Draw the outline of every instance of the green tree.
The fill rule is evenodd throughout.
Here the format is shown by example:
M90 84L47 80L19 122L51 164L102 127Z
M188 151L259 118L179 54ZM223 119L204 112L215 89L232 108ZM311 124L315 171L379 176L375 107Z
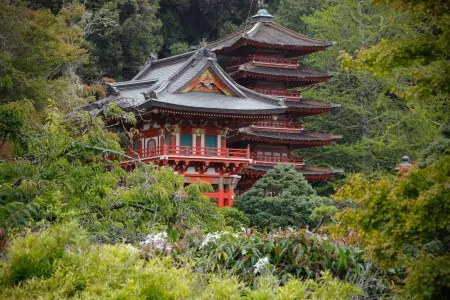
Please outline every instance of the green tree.
M33 100L38 105L45 105L49 98L62 99L71 82L70 74L82 63L87 59L86 50L81 47L83 42L82 34L79 29L70 27L63 16L56 17L46 10L31 10L19 4L15 5L10 5L0 2L0 36L2 41L0 45L0 102L6 102L26 99Z
M252 188L236 199L235 206L246 214L250 219L252 225L260 227L288 227L286 226L301 227L312 226L316 223L309 218L314 209L322 203L322 198L316 195L316 193L309 183L304 179L303 175L297 172L293 166L287 165L279 165L269 171L259 180L255 184Z
M160 35L161 23L156 14L158 7L157 2L133 0L127 0L125 1L105 1L101 7L91 6L87 6L93 19L92 26L94 30L85 38L93 44L89 48L91 59L91 64L83 74L84 78L92 80L97 80L105 76L117 79L128 79L136 74L140 67L149 59L151 54L159 51L162 45L162 36Z
M445 1L403 0L373 0L377 4L388 4L394 10L407 12L402 19L393 20L393 22L409 29L403 35L393 38L384 39L373 45L358 52L353 58L351 54L343 53L341 58L345 67L355 69L367 69L378 76L389 76L394 79L392 83L392 89L399 97L415 102L432 104L431 108L445 110L447 117L450 112L448 101L450 89L448 84L450 69L450 62L448 58L448 50L450 46L450 25L449 4Z
M301 17L312 15L314 11L320 9L326 2L326 0L316 0L312 1L308 0L282 0L280 3L276 12L275 19L276 22L281 25L289 28L297 32L304 34L309 34L308 24L303 21Z
M450 275L448 262L450 258L448 244L450 237L449 225L450 221L450 156L446 155L424 169L414 168L404 176L395 178L392 177L369 181L360 176L353 177L346 186L340 189L336 195L336 199L353 199L357 205L342 211L338 216L342 223L340 229L349 230L357 230L376 261L386 267L400 269L406 266L407 270L406 284L403 292L407 297L415 299L443 299L447 296L450 285Z
M33 225L42 220L57 222L76 220L92 233L97 241L117 242L122 240L133 241L141 239L155 227L192 226L213 230L222 228L224 224L218 208L201 192L210 191L211 186L199 183L184 187L184 179L169 168L159 169L154 165L141 164L132 172L126 173L117 161L110 160L115 156L120 161L124 155L118 141L118 136L105 128L102 120L83 113L68 119L54 109L50 109L45 125L24 132L24 142L27 147L26 156L5 161L0 164L0 226L10 231ZM127 114L121 114L112 108L105 111L105 116L130 119Z
M297 153L306 157L309 163L327 167L342 168L348 173L361 172L367 175L377 172L390 172L399 157L407 155L416 160L422 151L435 136L443 115L439 109L433 110L407 103L391 91L392 78L386 77L380 78L363 69L345 71L340 65L338 59L341 50L352 53L361 48L367 48L385 39L396 39L407 33L411 28L392 21L404 19L404 13L393 10L388 6L374 6L369 1L345 0L341 1L328 1L322 8L317 10L311 15L301 17L314 37L336 42L335 45L322 52L310 55L303 61L305 68L335 72L335 76L325 85L319 85L303 91L303 97L341 104L341 108L335 110L333 114L303 118L304 126L309 130L343 135L343 139L333 146L299 150ZM328 183L324 183L324 190L331 191Z
M191 50L188 44L184 42L176 42L170 46L170 52L172 56L185 53L190 51Z
M225 225L230 227L234 229L235 230L239 231L243 228L247 229L250 224L250 221L248 217L241 211L233 207L225 207L220 210L220 213L223 217L225 221Z
M445 123L441 125L440 130L441 135L431 142L427 148L421 153L419 164L420 167L425 167L433 163L442 157L450 154L450 118Z

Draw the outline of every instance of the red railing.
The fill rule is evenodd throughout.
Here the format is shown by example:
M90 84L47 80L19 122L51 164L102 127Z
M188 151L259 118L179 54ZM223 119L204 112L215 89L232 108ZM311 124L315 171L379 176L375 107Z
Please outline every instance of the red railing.
M285 156L275 155L263 154L259 154L253 153L252 156L252 160L253 158L256 162L273 163L287 163L298 164L302 164L304 163L304 159L299 157L294 157L290 155Z
M197 156L211 158L225 158L246 159L250 159L250 150L248 149L215 148L211 147L203 147L181 146L173 146L163 145L165 146L141 150L136 152L130 151L129 156L142 159L154 157L165 156L189 157L193 157Z
M250 62L256 65L271 67L297 68L299 65L299 60L295 59L272 57L264 56L252 55L245 58L230 61L230 63L226 67L231 68Z
M281 90L261 89L252 89L255 91L259 93L264 94L271 96L288 98L289 101L289 99L294 100L299 100L302 98L301 94L302 93L297 91Z
M259 121L254 123L250 126L255 127L273 128L280 129L284 129L299 130L303 129L303 124L301 123L292 122L280 121Z

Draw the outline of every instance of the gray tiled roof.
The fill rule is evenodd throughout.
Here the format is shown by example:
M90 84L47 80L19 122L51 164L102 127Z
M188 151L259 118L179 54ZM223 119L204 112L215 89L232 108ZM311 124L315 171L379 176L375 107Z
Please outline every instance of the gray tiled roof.
M181 68L185 62L191 58L195 53L195 51L191 51L186 53L166 58L148 62L132 80L139 80L151 78L157 78L161 81L165 80L173 74L177 70Z
M331 46L332 43L322 40L315 39L308 37L284 27L272 22L256 22L237 31L219 40L212 42L207 45L214 51L221 50L232 46L241 40L246 40L253 41L258 43L300 48L303 47L311 48L316 47L321 48Z
M305 175L321 175L334 174L338 174L343 172L342 170L338 170L312 166L302 165L304 166L300 166L296 167L297 171L300 172ZM252 165L248 168L252 170L266 172L274 167L275 166L261 165Z
M312 141L316 142L325 141L334 141L343 137L339 136L336 136L329 134L312 132L303 130L301 133L280 132L270 131L256 130L252 127L248 127L243 129L241 133L242 136L249 136L265 138L281 140L288 141Z
M240 77L240 72L243 72L253 74L258 74L272 76L279 76L296 78L300 79L305 78L328 78L334 76L330 73L310 70L299 69L299 68L294 69L290 69L267 67L255 66L251 64L240 65L238 71L232 73L232 77Z
M265 114L269 115L283 113L287 108L279 99L253 92L237 84L215 61L211 52L206 49L201 49L196 52L162 60L162 62L155 61L145 67L133 80L111 84L110 85L114 93L109 97L80 108L96 114L107 104L114 101L121 107L125 109L143 109L153 107L157 107L188 111L242 114ZM190 91L186 93L182 92L188 85L209 68L235 95L229 96L222 93L210 93Z
M262 102L258 100L250 98L245 98L226 96L224 94L218 93L191 92L184 94L172 94L165 91L158 94L157 99L153 99L143 104L141 107L153 106L188 111L225 113L244 114L261 114L262 111L269 114L277 114L284 111L285 108L273 104Z
M147 100L139 106L143 108L152 107L160 107L191 111L224 113L247 114L270 114L283 113L287 108L280 100L253 92L237 84L233 80L215 61L207 49L200 49L178 70L163 82L159 82L145 93ZM231 97L221 93L207 93L191 91L187 93L181 92L208 68L235 94Z
M285 103L284 104L290 108L309 109L329 109L341 107L341 105L339 104L327 103L323 102L313 101L303 99L300 101L295 101L297 102L291 101L285 101Z

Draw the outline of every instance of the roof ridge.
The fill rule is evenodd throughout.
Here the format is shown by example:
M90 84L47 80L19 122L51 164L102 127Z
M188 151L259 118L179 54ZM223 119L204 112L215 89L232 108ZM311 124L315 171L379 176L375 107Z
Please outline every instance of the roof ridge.
M242 34L242 30L243 32L247 27L249 25L246 25L233 32L217 40L211 42L207 44L207 47L212 48L215 46L213 45L219 44L223 41L225 41L240 34Z
M108 83L106 84L114 87L119 87L131 85L136 85L148 83L154 82L158 81L158 78L149 78L151 79L136 80L132 80L120 82Z
M182 58L186 56L196 54L194 53L198 50L194 50L192 51L191 51L172 56L147 62L144 66L131 80L131 81L138 80L138 78L142 76L151 66L157 65L161 63L168 62Z
M326 43L326 45L330 46L334 44L324 39L318 39L306 36L306 35L300 33L278 24L274 22L267 22L263 24L269 26L274 27L283 31L295 37L299 37L310 42L317 42Z

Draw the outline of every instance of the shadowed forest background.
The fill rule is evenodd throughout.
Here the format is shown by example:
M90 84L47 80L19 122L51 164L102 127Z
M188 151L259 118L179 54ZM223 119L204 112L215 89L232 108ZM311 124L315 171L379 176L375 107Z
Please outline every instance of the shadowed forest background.
M116 125L136 124L136 117L112 104L99 116L71 113L75 107L108 97L108 83L131 79L148 61L186 52L226 35L248 24L248 18L257 13L257 0L172 0L50 1L0 1L0 282L0 298L14 299L47 298L226 299L372 299L383 298L444 299L450 292L450 110L449 91L450 8L447 1L403 0L267 0L268 9L277 23L305 35L334 42L327 50L301 58L304 68L333 72L335 76L326 83L302 90L303 97L343 105L331 114L302 119L305 129L344 136L332 146L296 151L308 159L307 164L345 170L337 179L312 186L289 166L280 166L269 172L251 189L236 200L236 208L219 209L201 194L212 189L208 184L198 183L185 187L183 179L169 169L143 165L129 174L119 167L130 133L105 124L104 119L117 121ZM409 172L398 174L392 170L404 154L418 163Z

